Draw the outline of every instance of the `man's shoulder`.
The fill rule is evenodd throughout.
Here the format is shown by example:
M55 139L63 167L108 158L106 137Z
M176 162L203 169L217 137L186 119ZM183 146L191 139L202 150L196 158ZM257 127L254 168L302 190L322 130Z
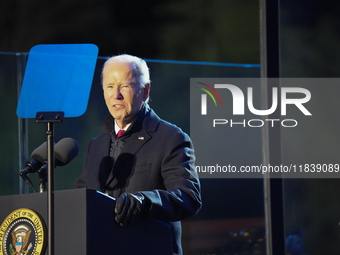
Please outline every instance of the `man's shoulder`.
M150 119L151 119L155 122L153 123L158 122L154 131L170 135L178 134L182 136L188 137L188 136L181 128L174 124L168 121L161 118L151 109L150 114Z
M184 131L179 127L177 125L163 119L160 119L160 126L165 129L170 131L175 132L184 133Z
M100 133L95 137L91 139L90 143L103 143L105 141L110 140L110 135L106 133L100 132L102 133Z

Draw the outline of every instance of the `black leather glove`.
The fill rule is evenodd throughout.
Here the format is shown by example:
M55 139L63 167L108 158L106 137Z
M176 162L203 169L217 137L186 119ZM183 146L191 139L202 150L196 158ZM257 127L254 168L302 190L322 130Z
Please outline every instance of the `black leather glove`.
M133 194L129 193L124 193L120 195L116 201L115 210L115 219L122 227L130 225L131 222L134 217L138 214L145 214L149 209L150 205L149 207L150 202L144 197L144 195L138 192Z

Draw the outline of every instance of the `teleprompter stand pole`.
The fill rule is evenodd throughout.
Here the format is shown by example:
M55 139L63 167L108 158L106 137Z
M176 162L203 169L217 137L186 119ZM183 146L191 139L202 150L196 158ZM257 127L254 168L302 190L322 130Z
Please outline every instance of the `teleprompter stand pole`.
M47 175L48 191L47 189L48 195L47 194L48 199L47 203L48 205L48 255L54 255L54 166L55 162L54 151L54 130L53 130L55 122L62 122L64 116L64 112L38 112L36 115L36 123L47 123L47 132L46 130L47 138L47 148L48 170Z
M275 78L273 79L263 79L267 81L262 83L262 108L265 109L273 103L271 97L273 87L280 88L280 7L280 0L260 0L261 40L261 78ZM276 255L285 255L284 209L283 188L283 178L282 173L268 173L264 175L264 190L265 212L266 236L266 242L267 254ZM282 163L281 138L281 130L279 124L271 128L269 124L264 126L262 133L263 155L263 163L266 165L273 165L280 166ZM278 98L278 108L274 113L270 115L270 119L281 119L280 110L280 95Z

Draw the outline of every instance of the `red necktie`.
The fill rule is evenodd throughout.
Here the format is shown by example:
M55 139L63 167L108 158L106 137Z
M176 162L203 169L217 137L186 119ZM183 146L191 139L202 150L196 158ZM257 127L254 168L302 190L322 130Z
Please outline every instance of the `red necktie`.
M119 130L119 132L117 134L117 139L126 132L124 131L126 130Z

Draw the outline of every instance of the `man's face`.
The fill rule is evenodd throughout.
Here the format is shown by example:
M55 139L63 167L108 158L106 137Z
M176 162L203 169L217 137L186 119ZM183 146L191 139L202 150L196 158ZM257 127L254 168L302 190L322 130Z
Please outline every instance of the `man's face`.
M120 128L124 128L128 124L132 122L141 108L143 104L148 97L150 85L148 83L143 89L140 85L133 72L133 65L125 63L109 63L106 67L103 73L103 88L105 101L109 111L111 115L115 118L117 123Z

